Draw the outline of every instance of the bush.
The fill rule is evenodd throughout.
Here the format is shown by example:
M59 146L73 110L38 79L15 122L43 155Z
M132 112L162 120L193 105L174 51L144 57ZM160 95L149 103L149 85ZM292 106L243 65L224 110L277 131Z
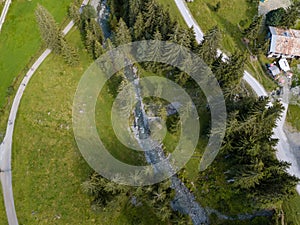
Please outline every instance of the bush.
M268 13L267 12L265 24L268 26L281 26L283 25L283 21L286 15L286 12L284 8L280 8L273 10Z

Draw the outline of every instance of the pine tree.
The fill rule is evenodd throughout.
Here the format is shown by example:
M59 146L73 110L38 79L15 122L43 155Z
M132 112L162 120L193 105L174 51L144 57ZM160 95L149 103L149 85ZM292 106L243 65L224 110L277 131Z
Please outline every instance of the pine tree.
M80 24L80 18L79 7L74 3L73 3L69 6L68 11L68 13L69 17L73 20L76 25L79 26Z
M139 13L136 18L136 20L133 27L133 34L134 40L142 40L144 35L144 24L143 17L142 13Z
M36 9L35 12L36 17L40 30L42 38L48 48L52 49L55 53L60 53L62 48L61 43L62 38L63 40L63 35L53 17L44 7L39 4L38 4Z
M90 22L92 20L96 18L97 16L97 14L93 6L89 5L87 5L82 8L82 13L80 14L81 20Z
M198 54L204 61L207 65L211 65L215 59L217 54L217 49L219 48L220 44L220 40L221 36L220 31L217 26L212 28L208 32L204 37L204 39L199 48Z
M245 36L249 41L249 46L252 53L253 54L258 54L259 47L259 43L258 38L259 32L261 28L262 22L262 16L255 16L252 21L250 25L247 29L244 30L244 34Z
M141 0L129 0L129 26L132 27L135 23L136 20L139 13L141 13L141 8L142 4Z
M87 30L86 32L85 41L85 45L87 50L89 54L93 57L93 52L95 39L94 36L90 30Z
M221 152L221 154L227 156L226 161L228 172L228 179L234 178L233 187L240 193L246 192L249 198L254 198L261 202L268 202L275 203L289 195L294 191L295 186L299 180L287 173L288 164L284 162L279 162L276 157L275 150L277 140L272 138L273 133L273 129L276 125L276 121L282 110L282 105L278 102L274 102L274 105L270 107L267 98L262 98L256 99L253 97L235 101L235 111L231 111Z
M63 39L61 42L62 47L61 51L64 58L67 64L72 65L72 66L77 65L79 61L79 57L77 51L71 46Z
M102 55L103 53L103 48L100 42L96 40L94 44L94 58L96 59Z
M131 41L131 35L129 30L126 24L123 20L122 17L119 21L118 26L116 30L115 37L115 44L118 46L124 44L130 43Z
M159 18L158 12L157 14L158 7L155 1L154 0L150 0L146 3L145 8L146 8L143 15L144 15L145 21L145 28L146 34L145 32L146 38L147 40L151 38L151 36L155 31L155 29L158 23L156 19L158 16Z
M255 16L252 21L248 28L244 30L244 33L247 38L251 41L251 40L255 40L257 37L258 36L261 25L262 20L262 16Z
M88 25L87 29L91 31L95 38L95 40L100 41L98 42L102 43L104 39L103 33L99 25L95 20L91 20Z

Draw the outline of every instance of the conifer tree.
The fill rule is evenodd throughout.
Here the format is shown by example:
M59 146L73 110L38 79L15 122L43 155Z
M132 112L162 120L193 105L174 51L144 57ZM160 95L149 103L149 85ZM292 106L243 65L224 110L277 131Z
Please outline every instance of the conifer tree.
M73 20L76 25L79 26L80 24L80 16L79 7L74 3L73 3L69 6L68 11L68 13L69 17Z
M136 20L133 27L133 34L134 40L139 40L143 39L144 33L144 22L142 13L139 13L136 18Z
M76 49L71 46L63 39L61 42L62 44L62 49L61 51L64 58L67 64L72 65L77 65L79 61L79 57L77 52Z
M217 49L219 48L220 44L220 40L221 36L220 31L217 26L212 28L208 32L204 37L204 39L200 46L198 53L198 54L204 61L207 65L211 65L215 59L217 54Z
M131 41L131 35L129 30L126 24L122 18L120 18L117 29L116 28L115 39L115 44L118 46L124 44L130 43Z
M45 8L39 4L38 3L35 13L38 25L39 25L41 35L43 40L47 47L51 49L56 53L60 53L61 51L62 46L61 45L61 41L63 38L62 32L60 30L52 15L48 12L46 8Z
M145 19L145 23L146 39L150 39L152 34L155 32L155 29L158 23L156 20L157 17L159 17L158 12L157 14L158 7L154 0L149 0L146 4L144 14L143 14Z
M137 17L140 12L141 14L141 8L142 4L141 0L129 0L129 26L132 27L135 23Z

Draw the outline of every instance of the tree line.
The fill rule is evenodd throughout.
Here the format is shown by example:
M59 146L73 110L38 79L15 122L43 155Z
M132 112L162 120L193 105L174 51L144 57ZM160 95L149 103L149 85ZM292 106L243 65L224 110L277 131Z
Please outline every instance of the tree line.
M204 60L214 73L224 93L227 108L228 118L226 133L222 146L221 152L209 170L199 173L199 178L196 187L191 191L200 192L205 185L204 177L210 176L218 179L223 179L223 189L229 189L252 204L250 209L266 207L277 203L295 194L295 186L299 180L287 173L288 163L279 161L276 157L276 145L278 141L272 137L274 128L282 110L280 103L276 102L269 106L269 98L258 98L250 94L242 79L247 55L238 51L229 56L227 60L222 60L222 55L217 57L217 50L220 46L221 38L221 32L218 27L214 27L205 34L204 41L198 45L192 28L184 28L171 18L169 12L153 0L108 0L111 12L109 23L112 33L112 38L104 40L101 30L95 19L95 11L89 6L84 7L81 15L76 4L70 6L69 13L81 31L82 37L88 52L95 59L107 49L134 41L151 39L174 42L181 46L188 48ZM137 188L125 187L109 182L95 172L83 185L84 190L94 196L93 204L102 207L120 195L135 197L146 204L150 203L159 218L166 221L170 219L179 218L179 215L172 211L169 204L173 195L166 182L149 187L141 187ZM194 83L188 75L178 70L165 65L150 63L141 63L141 67L163 74L171 74L171 78L188 88ZM254 47L257 34L262 18L257 16L248 28L244 31ZM221 170L226 176L217 178L217 174L211 171ZM221 203L225 200L216 196L216 201Z

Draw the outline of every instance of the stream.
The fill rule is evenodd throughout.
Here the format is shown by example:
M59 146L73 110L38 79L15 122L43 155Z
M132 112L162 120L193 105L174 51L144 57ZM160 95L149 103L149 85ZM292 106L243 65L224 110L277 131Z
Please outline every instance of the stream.
M141 95L141 90L138 73L138 69L133 65L125 67L125 76L127 80L133 84L135 97L137 102L133 111L134 117L134 124L133 129L134 136L138 143L145 153L145 157L147 162L152 165L154 172L158 174L162 171L168 171L168 174L174 174L174 170L165 155L162 144L154 140L151 140L150 135L151 131L149 125L150 121L145 111L143 102L143 98ZM175 192L175 197L170 203L173 210L189 215L194 225L209 224L209 215L213 213L217 215L220 219L231 220L247 220L252 219L257 216L268 216L272 215L272 212L265 210L251 214L241 214L234 218L222 214L214 209L208 208L204 208L196 201L195 197L180 179L176 175L170 176L171 183L171 187ZM109 7L107 5L107 0L91 0L90 4L94 7L98 15L97 20L103 32L105 39L111 37L108 21L110 13ZM163 161L168 162L163 164L164 168L159 168L157 163ZM143 140L147 139L147 141Z
M156 141L149 140L149 142L140 141L140 137L144 139L149 137L150 130L148 118L145 112L144 105L142 99L141 92L139 84L139 79L136 68L132 66L133 67L126 67L126 75L128 80L131 81L135 88L135 93L137 101L136 106L134 110L135 120L135 131L136 135L135 136L141 148L144 149L147 162L153 166L155 171L159 172L161 169L154 166L157 163L163 160L166 158L161 144L154 142ZM171 203L171 207L175 210L185 214L189 215L195 225L205 224L209 224L208 216L204 208L199 205L196 201L194 196L179 178L175 174L171 178L171 188L175 190L175 197ZM111 34L108 23L107 22L109 18L109 8L107 5L107 0L92 0L90 4L95 8L98 15L97 20L101 28L105 38L109 38ZM165 163L166 168L164 168L164 172L166 169L170 174L174 174L173 169L170 164Z

